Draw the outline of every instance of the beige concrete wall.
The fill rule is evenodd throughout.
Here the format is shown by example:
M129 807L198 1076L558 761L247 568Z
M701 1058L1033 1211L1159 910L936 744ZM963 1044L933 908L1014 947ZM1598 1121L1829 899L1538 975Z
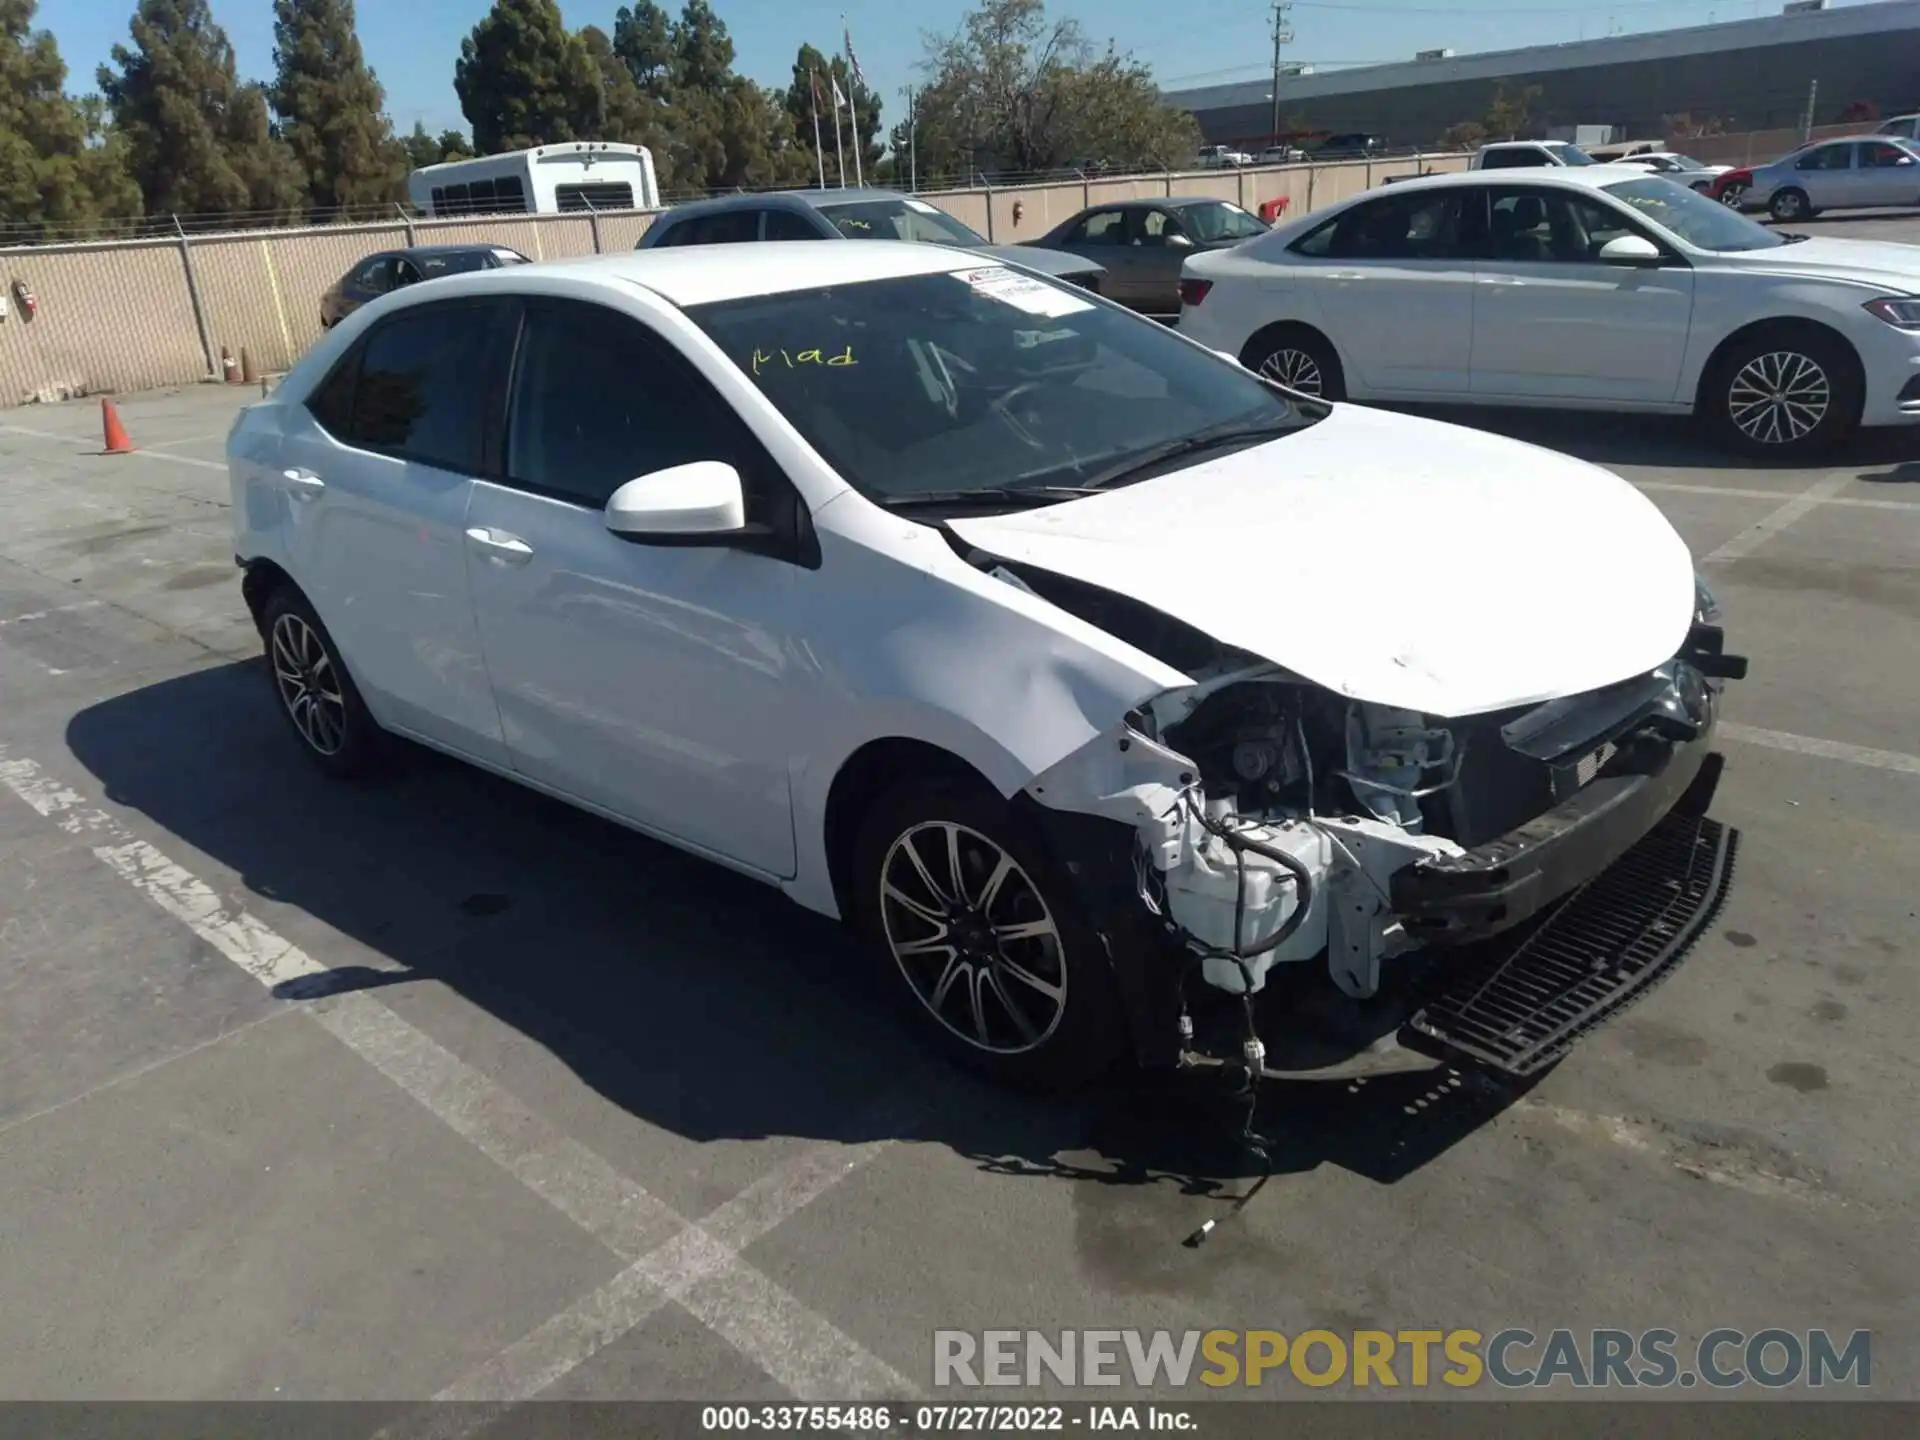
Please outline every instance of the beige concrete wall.
M185 255L177 240L0 250L0 282L23 278L41 299L38 316L30 325L13 318L0 327L0 405L211 379L187 281L189 260L216 368L223 348L238 360L243 350L263 373L286 370L319 335L319 300L324 291L368 253L405 244L480 241L511 246L539 260L631 250L654 217L648 212L429 220L193 237ZM1355 196L1395 175L1466 169L1466 155L1439 155L1411 159L1193 172L928 193L923 197L1001 244L1034 240L1089 205L1172 194L1210 195L1254 209L1283 196L1292 216ZM1734 146L1766 159L1798 142L1791 131L1686 142L1703 160Z

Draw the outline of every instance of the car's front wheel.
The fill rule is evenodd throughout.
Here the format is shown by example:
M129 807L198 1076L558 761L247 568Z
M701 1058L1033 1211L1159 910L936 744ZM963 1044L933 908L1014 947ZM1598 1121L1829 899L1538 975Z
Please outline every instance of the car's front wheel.
M1006 802L983 787L949 780L905 784L880 798L868 813L855 844L851 877L854 925L896 974L923 1026L955 1059L997 1081L1031 1089L1060 1090L1084 1083L1111 1068L1123 1048L1124 1021L1105 951L1044 844Z
M1749 186L1736 183L1723 188L1718 198L1721 204L1738 212L1743 209Z
M1759 332L1729 346L1710 366L1702 395L1704 415L1726 444L1749 455L1786 457L1816 453L1836 443L1857 426L1864 402L1864 384L1858 359L1842 339L1816 329L1794 327Z
M385 736L373 719L339 655L335 643L305 597L285 583L268 596L259 616L272 681L279 707L309 757L329 773L343 778L364 775L376 768L385 751Z

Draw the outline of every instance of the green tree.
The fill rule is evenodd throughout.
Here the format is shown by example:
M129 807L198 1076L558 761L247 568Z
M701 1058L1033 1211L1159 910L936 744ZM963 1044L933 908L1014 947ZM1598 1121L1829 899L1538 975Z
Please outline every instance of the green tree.
M269 93L281 133L305 173L308 206L316 210L383 203L399 197L408 154L396 141L384 110L385 92L366 63L355 29L354 0L274 0L276 77Z
M677 60L672 20L664 9L648 0L616 11L612 43L614 51L641 90L656 101L665 99L674 86Z
M103 104L93 97L76 102L63 93L67 72L52 34L30 28L36 9L35 0L0 0L0 218L14 239L40 239L48 225L78 225L108 217L131 217L140 211L140 195L127 172L124 141L107 127Z
M556 0L498 0L463 42L455 70L455 86L479 153L486 154L595 136L603 125L603 98L599 74L582 40L566 31Z
M1118 167L1171 165L1192 157L1200 135L1193 116L1163 102L1146 66L1113 48L1098 52L1075 20L1048 21L1043 0L984 0L951 35L930 37L922 66L928 84L915 94L920 176L960 177L979 169L1030 172L1060 168L1090 154Z
M402 138L401 143L409 169L417 169L440 162L444 156L439 140L428 133L423 122L416 120L413 130L406 136Z
M98 81L114 124L125 138L129 167L149 214L210 215L242 211L287 218L298 212L304 198L304 178L289 148L272 132L262 87L242 84L237 78L232 45L210 14L206 0L140 0L130 22L132 46L114 45L111 65L99 68Z
M1529 137L1534 123L1532 107L1542 93L1540 85L1529 85L1512 94L1503 83L1496 87L1496 91L1482 124L1487 137L1499 140L1511 140Z
M1448 127L1441 137L1440 144L1448 149L1467 150L1475 149L1486 140L1487 130L1484 124L1474 121L1463 121Z
M469 137L460 131L453 129L446 129L441 132L437 141L442 162L470 158L474 157L474 146Z

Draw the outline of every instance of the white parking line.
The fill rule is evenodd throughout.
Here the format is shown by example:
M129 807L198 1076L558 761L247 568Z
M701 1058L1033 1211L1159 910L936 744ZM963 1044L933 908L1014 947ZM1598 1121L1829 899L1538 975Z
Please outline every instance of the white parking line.
M1742 743L1803 754L1902 773L1920 775L1920 756L1798 735L1723 721L1716 731L1723 738Z
M739 1252L886 1148L886 1141L811 1147L697 1224L687 1220L364 991L309 1001L305 1013L506 1171L630 1264L614 1281L548 1322L448 1393L508 1401L527 1399L671 1300L678 1302L799 1398L815 1400L910 1397L916 1390L904 1377L740 1258ZM0 781L40 815L87 842L97 857L225 958L269 988L321 975L328 969L242 908L229 907L212 888L39 766L0 745ZM881 1113L865 1118L875 1126L905 1124L911 1116Z
M1703 557L1704 563L1725 563L1748 556L1770 537L1783 531L1820 505L1829 502L1857 477L1847 472L1835 472L1816 482L1798 496L1793 497L1761 519Z
M1780 491L1743 487L1731 487L1685 483L1636 480L1631 482L1639 489L1664 493L1696 494L1739 499L1779 500ZM1860 508L1895 511L1920 511L1920 501L1909 501L1829 495L1813 501L1816 505Z
M211 461L189 456L175 455L161 449L135 449L132 453L154 459L201 468L225 472L228 468L224 462ZM53 432L49 432L11 424L0 424L0 433L14 434L33 438L57 441L73 445L83 445L89 442L79 437ZM169 443L189 443L182 441Z

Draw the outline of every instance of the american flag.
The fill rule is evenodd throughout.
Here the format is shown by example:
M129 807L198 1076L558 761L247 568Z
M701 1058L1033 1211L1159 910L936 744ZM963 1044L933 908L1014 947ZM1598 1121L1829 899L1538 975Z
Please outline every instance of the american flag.
M843 20L843 38L852 79L855 85L863 88L867 87L864 76L854 51L850 36L850 30Z

